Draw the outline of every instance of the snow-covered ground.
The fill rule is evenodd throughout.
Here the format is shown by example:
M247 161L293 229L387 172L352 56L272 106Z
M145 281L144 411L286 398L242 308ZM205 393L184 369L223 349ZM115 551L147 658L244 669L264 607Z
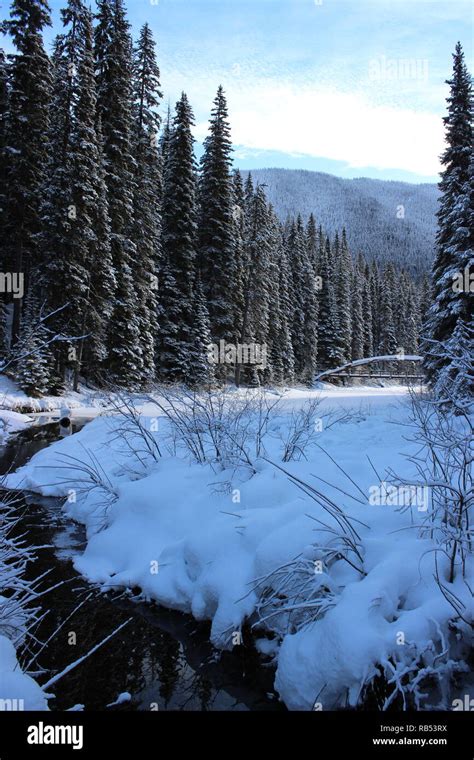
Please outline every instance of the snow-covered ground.
M134 421L117 414L94 419L78 434L61 440L36 455L29 464L7 478L9 487L64 497L67 514L87 525L88 545L83 555L75 558L76 568L91 580L109 587L141 588L144 598L212 621L211 638L217 647L226 648L241 644L243 623L256 624L268 641L260 640L259 649L277 658L276 688L290 709L331 709L356 704L365 686L381 669L392 679L386 697L395 696L404 672L416 678L421 669L463 670L457 660L453 665L445 647L453 608L434 580L437 571L445 578L448 559L438 552L429 531L420 535L420 526L429 513L429 496L423 491L410 492L411 503L375 498L390 469L409 482L417 476L407 457L417 445L407 440L408 400L406 388L290 390L266 418L262 410L279 395L266 393L264 406L245 408L244 392L231 393L222 409L216 400L212 425L207 429L209 407L203 408L191 426L175 427L152 402L141 407L141 416ZM457 578L451 589L472 616L472 599L463 580ZM305 409L321 395L321 404L311 410L307 431L298 438ZM447 706L448 694L437 694L419 707ZM188 419L191 407L177 403L174 414ZM414 700L421 698L416 682L412 691Z
M69 391L60 396L45 396L41 398L35 398L24 393L13 380L0 372L0 413L4 410L17 411L29 413L59 412L62 407L67 407L77 414L80 410L81 415L93 416L101 412L106 405L106 394L81 386L79 392Z

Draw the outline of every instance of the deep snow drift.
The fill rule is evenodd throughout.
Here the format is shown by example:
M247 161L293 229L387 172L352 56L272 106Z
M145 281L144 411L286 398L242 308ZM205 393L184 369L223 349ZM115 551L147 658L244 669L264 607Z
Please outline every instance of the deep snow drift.
M398 490L395 498L385 498L389 469L408 482L416 481L416 469L406 458L417 446L408 440L408 396L403 388L384 389L337 389L327 392L318 406L316 391L290 391L270 410L279 395L268 393L250 401L242 392L196 407L196 400L160 399L160 408L151 402L132 415L118 414L97 418L77 434L53 444L8 478L8 486L63 498L70 517L87 525L88 545L83 555L74 561L78 571L107 587L141 588L144 597L212 622L212 641L221 649L241 644L241 627L246 620L263 632L257 648L277 658L276 688L289 709L334 709L359 703L372 679L383 671L387 683L383 706L408 698L417 707L451 709L452 694L446 687L453 675L467 669L462 660L469 647L467 626L456 618L456 652L448 641L456 614L447 594L442 594L435 576L447 579L448 557L438 551L433 532L419 530L432 508L426 489L408 491ZM472 619L472 593L460 574L449 587L464 606L463 620Z

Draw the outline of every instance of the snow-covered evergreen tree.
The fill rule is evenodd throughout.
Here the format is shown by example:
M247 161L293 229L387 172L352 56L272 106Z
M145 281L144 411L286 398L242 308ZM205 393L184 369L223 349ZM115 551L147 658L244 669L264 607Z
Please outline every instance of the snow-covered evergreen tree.
M269 288L272 295L269 302L268 311L268 328L266 340L267 348L267 355L266 366L262 374L262 379L265 384L279 383L283 382L284 374L284 366L280 342L282 323L282 317L279 287L279 263L282 240L279 224L272 207L268 205L268 223L269 241L268 276Z
M0 228L4 231L6 223L6 210L7 198L6 196L7 186L6 182L7 178L7 155L6 151L7 137L7 128L6 119L8 110L9 88L9 74L7 62L4 50L0 47ZM7 270L8 246L4 235L2 235L0 241L0 265Z
M247 269L244 288L245 298L241 335L240 339L242 344L253 344L262 350L267 344L269 321L269 306L271 297L270 284L272 241L272 234L270 222L270 216L263 187L257 186L251 198L249 185L246 194L246 221ZM260 383L262 379L262 373L252 364L241 368L242 380L253 385Z
M234 321L234 332L239 340L242 335L242 327L245 304L245 289L246 275L248 268L248 247L246 244L246 214L245 193L240 172L236 170L233 176L233 197L234 201L233 214L233 236L235 271L232 292L233 297L232 302ZM239 368L236 368L236 384L240 383L238 375Z
M247 176L246 180L244 184L244 195L245 209L247 214L249 214L253 200L254 192L254 185L251 172L249 172Z
M376 351L380 343L380 337L381 333L380 326L380 316L381 312L380 307L380 277L378 267L375 261L373 261L370 266L370 288L372 307L372 335L374 352Z
M279 331L277 347L278 365L282 367L282 371L281 378L277 376L275 380L288 383L294 382L295 376L295 364L291 329L293 309L292 296L291 272L288 260L286 248L281 239L279 254L277 261L277 266L279 274L278 287L279 311Z
M102 125L111 232L111 247L117 285L115 294L113 314L108 339L108 378L123 387L134 388L141 386L149 377L143 370L143 353L140 334L141 320L136 308L137 296L133 265L137 258L137 250L133 239L135 183L135 163L133 157L132 76L132 48L123 0L99 0L95 36L96 77L98 90L97 115Z
M306 361L305 320L306 316L305 311L306 260L306 244L301 217L299 215L296 221L292 222L288 235L287 244L288 259L291 271L293 298L291 320L291 330L296 376L301 379Z
M199 219L199 261L203 287L206 294L213 340L235 341L235 322L233 312L233 290L236 271L234 236L234 195L231 168L232 161L231 156L232 148L226 100L222 86L219 86L211 114L209 134L204 141L204 152L201 159L199 193L200 208Z
M7 135L6 128L6 117L8 109L8 68L4 50L0 48L0 229L5 230L6 224L6 210L7 196L6 173L7 167L6 144ZM2 293L2 299L0 303L0 360L5 358L9 349L10 337L8 333L7 310L7 295ZM8 245L5 235L0 235L0 270L5 271L9 271L8 260Z
M319 319L318 342L318 368L322 370L340 366L342 362L342 342L339 335L337 305L335 297L335 287L332 262L332 257L330 241L327 237L325 243L321 248L319 268L322 281L322 288L319 294Z
M352 336L352 326L353 316L351 313L351 293L353 281L352 274L352 259L348 247L346 234L346 230L343 228L341 241L338 253L338 260L336 263L336 296L338 312L338 323L342 345L342 355L343 361L350 361L353 347Z
M6 125L6 218L3 233L8 243L8 259L13 271L23 274L25 279L25 293L29 291L29 281L37 277L40 263L38 241L38 234L41 229L40 208L48 148L48 130L51 89L50 61L44 48L42 34L45 27L50 25L50 10L46 0L13 0L9 20L3 23L2 29L11 35L16 52L9 56L10 89ZM12 344L17 341L20 331L23 299L15 299L12 327Z
M89 287L82 311L81 335L88 336L79 343L76 367L76 384L80 369L89 377L96 377L105 370L108 356L108 337L114 305L116 282L111 249L109 208L105 175L101 121L96 119L96 93L94 71L92 16L88 10L84 16L84 42L81 59L78 65L78 95L76 125L73 138L74 202L80 223L74 227L74 239L78 248L83 250L86 257Z
M436 349L440 354L436 357L443 367L437 376L433 387L436 395L441 401L463 403L472 397L474 382L474 353L472 349L474 342L474 329L472 324L465 324L463 320L459 319L451 337L444 341L440 341L435 344Z
M317 277L319 245L319 234L314 215L312 212L308 218L308 222L306 228L306 242L309 258L312 264L315 276L316 275Z
M41 290L49 312L54 312L51 326L58 333L80 336L82 323L81 314L85 313L84 301L88 291L88 272L84 249L73 240L75 231L82 232L84 220L78 216L75 201L75 181L73 177L73 162L75 158L72 146L72 136L75 126L75 113L78 95L77 74L83 39L83 20L85 8L79 0L70 0L61 13L64 30L54 41L52 61L53 79L51 116L49 134L50 153L42 193L42 202L41 258L43 263L40 279ZM63 390L66 368L74 365L76 347L69 347L63 342L53 345L55 378L55 390Z
M365 263L363 283L362 304L363 339L363 355L365 359L374 356L373 322L373 290L371 280L371 273L369 265Z
M419 351L419 341L421 329L421 324L419 302L419 297L414 283L407 278L406 287L406 292L403 304L403 333L402 337L398 336L398 344L403 347L406 354L417 355ZM409 374L414 374L419 371L419 366L412 362L407 362L404 367L405 371Z
M295 373L298 378L305 382L312 382L316 371L317 343L318 326L317 328L318 310L316 282L314 268L314 261L309 250L301 217L298 215L296 222L291 226L288 241L288 255L292 276L293 305L291 326Z
M12 352L13 366L13 374L21 389L27 394L34 397L40 397L46 394L51 386L51 358L48 345L49 334L41 319L40 303L37 296L34 292L35 288L31 288L26 299L26 304L22 317L20 334Z
M433 301L428 316L423 347L425 355L425 368L429 379L435 387L442 370L446 368L443 377L452 376L455 368L449 369L452 359L457 353L453 346L453 336L467 336L462 326L456 331L456 325L461 321L465 327L472 322L472 294L469 290L469 275L466 282L465 275L474 264L474 240L472 228L473 214L472 200L473 166L473 102L471 77L467 69L461 44L457 43L454 56L453 77L447 82L450 86L450 93L447 99L448 113L444 119L447 146L442 157L444 169L439 187L442 193L438 219L437 252L432 271ZM450 340L450 351L437 344L443 344Z
M160 236L161 232L160 203L162 189L161 166L158 139L161 121L157 110L162 96L159 79L160 73L156 60L155 43L149 25L145 24L142 28L134 53L134 78L133 82L134 114L133 142L135 163L135 182L133 239L137 250L137 257L133 263L134 279L137 296L136 308L140 323L140 336L143 365L143 381L152 381L155 376L155 349L158 339L158 274L160 255Z
M363 261L360 256L351 274L351 289L352 293L351 304L351 357L352 361L358 360L364 358L364 306L363 302L364 290L364 280Z
M198 274L193 291L193 301L194 321L192 327L192 333L193 337L190 355L189 369L186 379L187 383L192 387L200 387L212 385L215 379L215 367L209 359L209 348L212 342L211 337L209 317L206 301L199 275Z
M195 359L196 342L194 305L195 301L194 290L196 274L197 217L196 198L196 170L191 129L194 119L186 94L182 93L181 98L178 102L170 136L164 173L164 192L162 212L162 232L163 262L161 278L161 321L159 352L159 370L162 377L168 380L185 380L196 375Z
M65 31L56 40L53 59L54 67L53 105L51 121L50 142L52 147L44 193L42 247L44 263L41 281L48 312L56 312L49 323L52 329L73 339L84 336L82 341L61 342L53 346L57 384L60 388L67 367L74 373L74 385L77 390L80 372L90 376L98 376L107 355L106 337L112 311L115 283L110 246L110 227L101 142L96 115L96 97L94 71L92 16L81 0L69 0L62 14Z
M380 297L380 335L378 347L378 355L394 355L399 347L395 327L395 321L394 312L398 305L394 296L396 288L395 279L395 274L393 266L388 264L383 271L381 284Z
M183 315L181 310L178 286L174 277L172 267L164 246L163 257L160 268L160 330L156 357L157 371L160 379L169 382L182 381L188 372L189 364L189 359L193 337L192 325L187 324L185 331L182 326ZM190 304L191 296L187 296L185 304ZM185 341L183 337L184 332L186 336Z

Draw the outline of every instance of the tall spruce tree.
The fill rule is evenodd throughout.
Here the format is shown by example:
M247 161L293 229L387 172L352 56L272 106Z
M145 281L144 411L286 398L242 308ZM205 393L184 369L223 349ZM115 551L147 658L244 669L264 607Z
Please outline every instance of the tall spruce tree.
M377 352L380 341L380 273L376 262L372 261L370 265L370 286L372 306L372 330L374 353Z
M161 279L161 322L159 356L160 376L169 381L196 379L195 352L205 337L196 336L194 306L196 297L201 313L205 307L199 292L195 298L194 288L196 279L197 239L196 170L191 129L194 119L186 94L182 93L177 105L170 136L164 173L164 193L162 213L162 231L163 261ZM199 318L204 330L206 321L203 312Z
M344 361L350 361L352 353L352 327L353 315L351 315L352 262L351 256L348 247L345 227L342 232L342 236L339 251L338 261L336 264L336 293L338 313L338 323L342 345L342 357Z
M269 287L272 295L269 302L269 310L268 329L266 341L267 345L267 355L266 366L263 373L263 380L266 384L284 382L284 360L281 343L283 313L280 300L279 279L279 270L282 241L280 228L273 207L268 205L268 224L270 249L268 275Z
M8 108L8 67L4 50L0 48L0 229L5 230L6 224L6 209L7 197L6 192L7 188L6 181L7 160L6 147L7 134L6 127L6 119ZM0 360L4 359L8 352L10 341L8 333L8 312L7 303L8 295L3 294L0 303ZM8 272L8 247L6 238L3 234L0 238L0 270Z
M433 301L428 316L423 347L425 358L424 364L429 380L435 385L438 375L449 366L457 352L443 350L443 344L452 339L459 321L468 326L472 321L472 297L463 275L474 263L474 238L472 228L473 213L472 208L473 156L473 103L471 78L467 69L461 45L458 41L453 58L453 76L448 82L451 90L447 99L448 113L444 119L447 146L442 158L444 169L440 183L441 197L438 219L437 252L432 271ZM458 371L457 366L453 365L452 374L453 381ZM456 334L466 336L462 326ZM449 374L449 370L443 373L445 378Z
M233 313L233 287L236 270L234 234L234 196L231 169L232 160L231 155L232 149L226 99L221 85L215 98L210 121L210 131L204 142L204 152L201 159L199 193L200 208L199 221L199 261L203 287L207 298L211 329L213 340L235 341L235 323Z
M252 344L261 348L267 345L269 319L271 256L272 235L269 211L264 190L261 184L257 186L252 196L246 195L247 210L246 215L246 223L247 267L244 290L245 298L240 343L245 344ZM262 380L264 374L254 365L248 365L242 368L242 375L244 380L252 385L258 385Z
M158 273L160 257L160 237L161 233L160 202L162 188L161 167L158 137L161 123L158 108L162 95L160 88L160 72L156 61L155 44L150 27L146 23L142 28L134 53L134 75L133 84L134 106L134 120L133 143L135 163L134 216L133 238L137 251L137 256L133 265L134 279L137 296L137 312L140 322L140 336L143 365L143 381L152 381L155 376L155 349L158 344Z
M314 265L303 226L301 217L298 215L296 222L291 228L288 241L289 259L292 272L293 298L292 329L292 340L294 355L295 372L298 378L305 382L312 382L316 371L317 345L317 318L318 310L316 284L314 269Z
M25 299L25 307L19 335L14 347L11 357L13 361L14 375L21 389L27 394L34 397L40 397L46 394L50 388L51 378L51 357L48 347L49 333L43 322L40 304L35 288L31 288Z
M42 243L44 263L42 283L49 310L55 313L49 326L57 332L70 337L72 342L64 341L54 345L55 369L59 384L64 378L64 373L69 367L73 372L74 386L77 390L81 370L90 377L99 375L107 356L106 337L112 310L115 283L110 246L110 230L100 131L96 119L96 99L94 70L92 17L82 0L69 0L61 15L66 31L57 38L53 57L54 67L53 109L50 139L52 148L44 194Z
M292 306L291 327L296 376L301 380L306 361L305 316L306 254L306 244L301 217L299 215L296 220L292 223L289 231L287 247L292 279L293 302Z
M111 229L111 247L117 285L115 294L113 314L108 339L108 376L114 383L130 388L140 387L148 378L148 373L144 371L144 359L140 333L142 325L136 306L138 296L134 276L134 263L137 258L137 249L133 240L135 184L135 163L133 157L132 72L132 47L123 0L99 0L95 36L96 78L98 90L97 117L102 123L104 151Z
M245 289L246 275L248 268L248 247L246 243L246 213L245 194L241 174L237 169L233 176L233 196L234 200L233 215L233 239L235 268L233 288L233 300L234 332L239 340L242 334L242 328L245 305ZM235 376L236 386L240 381L240 366L237 362Z
M4 50L0 47L0 221L1 229L4 229L6 222L6 206L7 200L6 193L7 187L6 182L7 178L6 174L7 168L7 125L6 121L8 109L9 91L9 69ZM5 237L2 235L0 242L0 261L2 266L5 266L7 261L7 249Z
M365 263L364 271L362 309L363 331L363 356L368 359L374 355L373 319L373 291L371 281L371 273L369 265Z
M77 220L77 209L74 204L72 170L73 153L71 139L74 126L74 112L77 99L77 69L81 34L77 14L77 3L73 0L61 13L66 32L56 37L52 57L53 79L51 119L49 133L50 154L42 194L42 207L41 256L43 263L40 279L42 294L46 301L48 310L55 312L52 321L52 328L58 333L79 335L80 311L78 304L85 296L87 288L87 272L82 255L72 244L72 233L75 226L81 226L82 220ZM54 380L52 377L52 390L59 392L64 389L65 374L70 356L66 343L62 342L53 346L54 360ZM73 19L69 15L69 11L73 11Z
M51 75L49 58L44 48L42 35L45 27L50 25L50 10L46 0L13 0L9 20L3 23L2 29L11 35L16 52L8 57L10 62L10 87L6 127L6 202L4 235L8 243L8 258L12 270L23 275L25 294L29 289L30 281L35 280L40 265L38 234L41 229L40 208L48 148L48 129L51 94ZM14 299L14 309L12 325L12 345L18 339L20 331L23 299Z
M295 378L295 364L291 328L293 303L292 300L292 293L291 272L288 260L286 247L283 242L282 234L280 230L280 238L279 253L277 263L279 276L278 285L279 311L279 332L276 350L278 359L278 369L281 365L281 378L277 376L276 381L291 383Z
M215 379L215 368L209 359L209 348L211 344L211 337L209 317L207 306L199 274L198 274L194 285L193 294L193 305L194 319L191 333L193 337L190 352L189 370L186 379L187 383L192 387L200 387L212 385Z
M351 288L352 292L351 307L351 359L354 361L364 358L364 318L363 303L364 287L363 260L359 257L353 269L351 276Z
M395 287L395 273L392 265L388 264L385 268L382 274L379 305L380 311L380 335L378 349L379 355L392 356L397 351L398 345L395 324L394 310L396 307L396 300L394 299Z
M338 367L342 362L342 345L338 329L338 319L331 249L329 238L326 238L325 244L320 248L320 274L322 281L322 288L319 294L319 319L318 342L318 365L321 370Z
M77 222L71 230L71 243L78 259L84 261L87 288L80 306L79 334L85 337L79 342L76 354L74 384L76 388L81 370L88 377L97 378L105 371L108 357L108 337L113 310L116 282L111 251L109 210L107 193L101 124L96 118L96 107L97 101L94 70L93 31L91 12L86 8L81 15L83 41L80 58L77 67L77 101L74 130L71 143L73 154L72 166L73 198Z
M311 213L308 219L306 230L306 239L308 254L313 267L314 273L317 277L318 273L319 234L314 215Z

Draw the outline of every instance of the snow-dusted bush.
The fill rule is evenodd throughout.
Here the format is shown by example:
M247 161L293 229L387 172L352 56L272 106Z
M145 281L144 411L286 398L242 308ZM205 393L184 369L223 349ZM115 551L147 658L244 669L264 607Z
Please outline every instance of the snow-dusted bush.
M307 459L307 455L311 448L316 445L322 431L327 431L337 424L344 424L357 418L356 412L344 410L338 413L331 409L321 410L323 400L320 395L309 400L300 407L290 412L288 421L285 421L284 433L281 437L283 446L282 453L282 462L288 462L295 460Z
M411 641L393 651L390 657L380 664L384 682L384 698L379 704L380 710L388 710L392 705L404 710L408 709L427 710L447 710L452 708L453 685L458 677L469 673L470 669L464 659L469 650L464 638L464 647L460 646L449 630L445 634L439 625L435 625L436 632L430 640L423 642ZM363 699L367 697L368 689L363 695Z
M150 466L158 462L162 455L156 434L157 430L153 429L149 419L143 416L128 394L117 389L108 396L109 407L114 415L119 417L122 423L114 427L114 432L110 439L111 443L118 440L121 450L130 455L131 461L135 460L139 468L135 475L142 476Z
M340 588L330 572L335 565L345 565L357 579L366 576L361 538L356 526L356 521L347 516L342 508L331 499L313 486L284 470L292 482L318 505L326 516L324 520L308 515L316 524L315 529L318 533L318 540L304 549L301 555L277 568L262 578L256 580L253 590L258 599L256 607L258 619L254 626L268 625L282 635L295 632L320 619L336 604Z
M474 541L472 526L472 512L474 504L473 459L474 424L468 409L458 402L457 414L453 414L453 407L445 408L436 398L411 394L411 423L413 431L408 438L419 447L409 458L418 473L419 479L408 484L425 489L430 495L431 507L421 514L425 515L421 522L420 537L430 536L449 560L449 569L446 581L452 584L458 575L465 577L467 556L473 553Z
M16 648L23 644L29 630L36 624L38 617L38 609L34 603L39 594L38 585L41 579L34 582L25 579L25 571L28 563L32 561L34 556L34 549L26 544L23 536L14 536L20 518L17 501L9 497L3 497L0 501L0 636L4 636L11 640Z
M394 526L384 539L382 555L377 549L377 563L366 559L366 553L380 542L380 535L361 529L360 541L354 536L353 525L344 521L344 512L333 509L331 518L341 518L339 524L326 526L327 542L321 540L309 551L257 582L261 592L258 608L261 622L275 627L283 637L276 684L289 707L310 709L315 701L329 709L375 704L378 709L452 709L453 697L466 688L467 662L473 651L474 609L472 510L474 492L472 479L473 425L468 412L459 406L457 415L430 397L412 394L411 417L405 422L411 447L407 459L418 478L398 477L388 469L390 480L399 489L421 488L431 496L425 504L405 503L384 513ZM338 585L330 564L328 550L334 549L333 562L341 560L355 564L358 574ZM323 562L324 572L319 578L311 574L311 560ZM312 488L303 482L295 483L310 496Z
M214 391L200 392L184 389L160 388L159 396L151 400L170 423L171 437L171 450L174 455L183 449L194 462L216 464L223 468L242 466L254 472L253 460L264 454L264 441L280 398L271 401L266 394L258 390L236 395L225 391Z
M12 709L47 710L47 698L39 685L20 668L28 669L26 665L18 661L17 651L21 647L26 658L32 657L30 645L36 642L33 631L40 618L38 599L42 592L40 588L42 577L32 581L25 579L25 571L28 564L34 557L34 548L27 546L23 536L17 535L20 516L17 501L0 493L0 701L5 705L10 703ZM0 489L3 484L0 478Z

